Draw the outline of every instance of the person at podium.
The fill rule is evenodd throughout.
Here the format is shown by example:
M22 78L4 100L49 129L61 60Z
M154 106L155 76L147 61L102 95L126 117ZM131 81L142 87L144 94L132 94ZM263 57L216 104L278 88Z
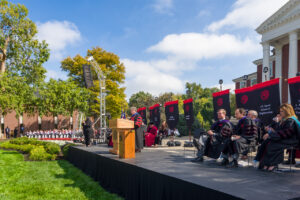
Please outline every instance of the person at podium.
M148 147L150 147L155 144L155 139L157 135L158 130L156 126L155 126L153 122L150 122L148 127L147 130L145 137L145 145Z
M141 152L141 150L143 147L143 132L142 125L143 123L141 115L137 112L137 108L135 107L131 107L131 112L132 116L131 116L130 120L134 121L135 139L135 151L137 152Z

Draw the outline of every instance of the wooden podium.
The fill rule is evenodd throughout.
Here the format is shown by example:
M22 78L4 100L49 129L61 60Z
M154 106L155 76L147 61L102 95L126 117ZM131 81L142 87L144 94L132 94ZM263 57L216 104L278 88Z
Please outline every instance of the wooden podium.
M114 119L109 121L109 126L112 130L112 133L113 149L109 151L114 154L119 154L120 159L121 158L135 158L135 134L133 129L134 127L134 122L130 120L122 119Z

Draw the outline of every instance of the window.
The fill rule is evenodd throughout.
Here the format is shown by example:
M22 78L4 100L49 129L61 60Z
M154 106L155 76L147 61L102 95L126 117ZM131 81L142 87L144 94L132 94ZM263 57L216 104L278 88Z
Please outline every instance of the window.
M245 88L246 86L246 82L245 81L241 81L240 84L240 88Z
M270 77L273 77L273 61L270 61L269 72Z
M258 79L255 78L251 79L251 86L255 85L256 83L257 85L257 80Z

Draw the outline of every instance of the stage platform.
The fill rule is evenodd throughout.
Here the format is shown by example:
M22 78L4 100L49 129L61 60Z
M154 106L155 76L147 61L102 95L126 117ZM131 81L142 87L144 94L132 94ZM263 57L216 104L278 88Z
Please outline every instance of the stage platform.
M189 161L195 152L176 148L148 148L137 154L135 159L119 159L117 155L113 155L108 152L109 148L103 145L89 147L79 146L69 148L68 160L97 181L105 188L110 191L118 194L126 199L156 200L179 199L191 200L192 199L253 199L258 200L296 199L300 198L300 171L294 169L290 172L274 173L258 171L252 167L242 167L233 169L222 167L217 165L214 160L207 160L202 163L193 163Z

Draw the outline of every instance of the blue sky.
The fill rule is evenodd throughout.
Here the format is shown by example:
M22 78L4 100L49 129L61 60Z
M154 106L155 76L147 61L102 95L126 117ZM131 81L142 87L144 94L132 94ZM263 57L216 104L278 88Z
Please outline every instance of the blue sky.
M117 54L126 67L126 79L125 83L127 96L142 90L157 95L163 92L184 92L184 82L196 82L205 87L211 87L217 85L220 78L224 80L224 88L233 88L232 79L255 71L256 67L251 61L262 57L262 49L260 43L260 37L254 30L266 19L289 0L171 0L62 0L15 0L12 2L24 4L29 10L29 16L38 26L40 39L44 39L50 44L51 52L51 59L44 65L48 71L48 77L66 79L66 74L60 71L60 61L67 56L73 56L77 54L85 55L87 49L98 46Z

